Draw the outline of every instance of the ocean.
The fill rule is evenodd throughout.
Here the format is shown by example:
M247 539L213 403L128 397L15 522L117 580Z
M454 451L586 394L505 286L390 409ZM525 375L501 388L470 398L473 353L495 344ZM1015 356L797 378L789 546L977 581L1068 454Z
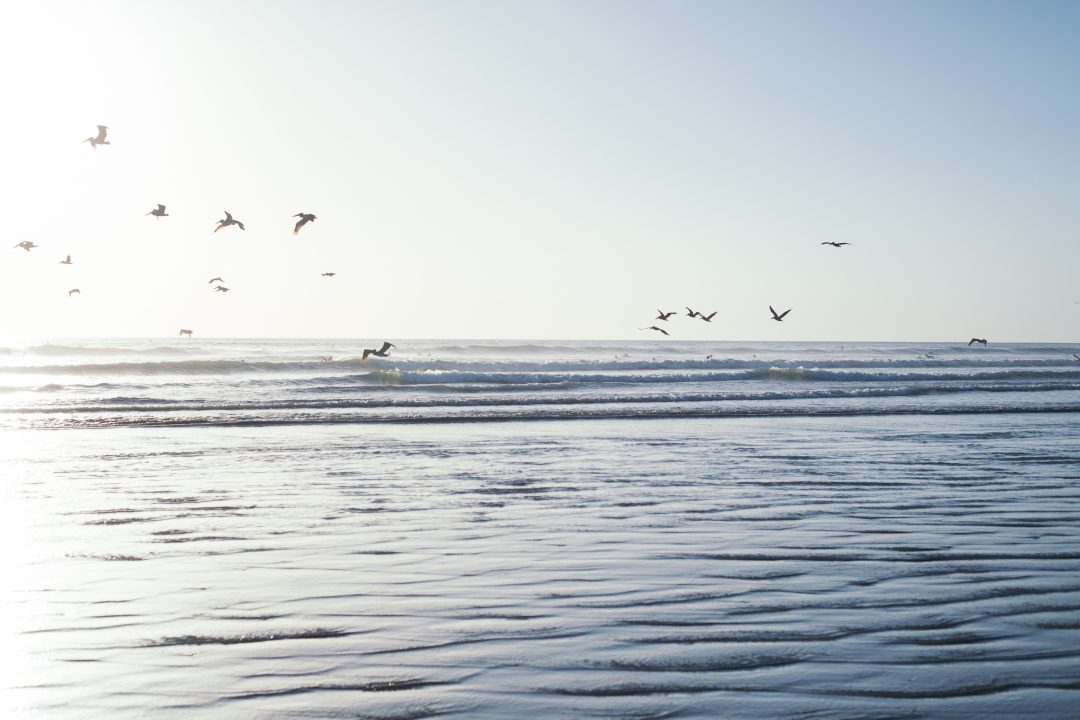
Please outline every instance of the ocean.
M439 718L1067 718L1080 716L1080 365L1070 344L676 342L396 340L389 357L359 361L367 340L194 339L58 340L0 347L0 521L5 549L0 585L0 715L6 717Z

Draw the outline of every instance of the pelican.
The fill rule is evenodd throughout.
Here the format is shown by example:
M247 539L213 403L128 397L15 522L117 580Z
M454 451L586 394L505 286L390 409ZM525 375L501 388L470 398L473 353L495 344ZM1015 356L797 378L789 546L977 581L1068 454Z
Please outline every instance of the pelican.
M297 235L302 227L309 222L316 220L316 215L302 212L292 216L302 218L294 225L294 235Z
M217 225L214 230L215 233L222 228L232 225L237 225L241 230L245 230L244 223L234 219L228 211L225 211L226 218L218 221Z
M193 331L189 329L180 329L179 334L181 336L188 335L186 336L191 337L193 333Z
M220 277L216 277L209 280L208 283L209 284L217 283L222 284L224 283L224 280Z
M158 218L168 216L168 213L164 211L166 211L166 206L162 204L157 204L157 208L147 213L146 215L152 215Z
M334 272L325 272L321 274L324 277L333 277L337 274Z
M670 334L664 329L654 325L655 326L651 326L643 328L638 328L644 330L653 330L658 331L667 336Z
M222 285L218 285L214 287L214 291L226 293L230 291L230 289Z
M707 316L700 313L698 315L699 318L707 322L711 322L711 319L717 314L717 310Z
M384 341L382 345L379 349L364 349L362 357L362 362L366 362L369 356L373 355L377 357L387 357L389 348L396 346L391 343Z
M683 306L687 309L688 313L687 312L686 316L691 318L699 316L701 314L697 311L693 310L686 306Z
M29 252L30 250L39 246L31 241L23 241L12 247L15 248L21 248Z
M673 315L678 311L665 312L661 310L658 310L658 315L656 319L666 321Z
M978 343L986 347L988 341L986 339L974 338L974 337L969 340L968 346L974 345L972 344Z
M79 288L74 288L68 291L68 293L69 297L73 295L74 294L81 294L81 292Z
M65 259L61 261L59 261L59 264L65 264L69 265L73 264L70 255L67 255Z
M772 315L771 319L777 321L782 321L785 316L791 311L791 307L782 313L778 315L770 304L769 308Z
M844 246L852 244L848 242L840 242L826 241L821 243L823 245L829 245L838 248Z
M96 136L90 136L82 142L90 142L92 149L96 150L96 146L100 144L102 145L111 144L106 138L108 129L107 126L97 125L98 132Z

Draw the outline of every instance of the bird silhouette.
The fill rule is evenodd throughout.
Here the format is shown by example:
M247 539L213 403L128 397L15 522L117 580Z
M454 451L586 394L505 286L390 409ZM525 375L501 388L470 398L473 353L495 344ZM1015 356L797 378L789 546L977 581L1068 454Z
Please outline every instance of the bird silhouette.
M224 280L220 277L214 277L208 281L208 284L218 283L223 284Z
M90 136L82 142L90 142L92 149L96 150L96 145L104 145L111 144L106 138L108 129L107 126L97 125L98 132L96 136Z
M189 329L180 329L179 334L181 336L188 335L186 336L190 337L193 335L193 331Z
M646 330L653 330L658 331L667 336L670 334L664 329L654 325L649 327L641 328L639 329Z
M234 219L228 211L225 211L226 219L219 220L214 230L215 233L222 228L232 225L237 225L241 230L245 230L244 223Z
M986 339L974 338L974 337L969 340L968 347L976 343L986 346L988 341Z
M73 264L70 255L67 255L64 260L59 261L59 264L66 264L68 265Z
M333 277L337 274L334 272L325 272L321 274L324 277Z
M299 213L293 216L301 218L294 226L294 235L297 235L302 227L309 222L313 222L316 218L315 214L305 213Z
M711 319L717 314L717 310L707 316L700 313L697 315L700 319L706 322L711 322Z
M23 241L12 247L14 248L21 248L29 252L32 248L41 247L30 241Z
M840 242L826 241L821 243L823 245L829 245L838 248L844 246L852 244L848 242Z
M222 285L218 285L214 287L214 291L219 292L226 293L230 291L230 289Z
M785 316L791 311L791 307L782 313L778 315L770 304L769 309L772 314L771 319L777 321L782 321Z
M687 312L686 316L691 318L699 316L701 314L697 311L693 310L687 306L683 306L687 309L688 313Z
M678 311L665 312L661 310L658 310L658 315L656 319L666 321L673 315Z
M79 288L74 288L68 291L68 293L69 297L73 295L74 294L81 294L81 292Z
M364 349L362 357L362 362L366 362L369 356L373 355L377 357L387 357L389 348L396 346L391 343L384 341L382 345L379 349Z
M158 204L156 208L145 215L152 215L157 218L169 216L166 210L166 206L162 204Z

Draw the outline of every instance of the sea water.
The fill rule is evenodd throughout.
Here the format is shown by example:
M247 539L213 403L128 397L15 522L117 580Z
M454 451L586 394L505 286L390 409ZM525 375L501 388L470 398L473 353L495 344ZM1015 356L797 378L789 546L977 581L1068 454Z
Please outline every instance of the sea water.
M304 718L544 717L693 718L1077 717L1080 704L1080 368L1069 345L586 342L398 341L387 358L358 359L374 342L334 340L182 340L58 341L0 348L0 518L4 547L0 588L2 716Z

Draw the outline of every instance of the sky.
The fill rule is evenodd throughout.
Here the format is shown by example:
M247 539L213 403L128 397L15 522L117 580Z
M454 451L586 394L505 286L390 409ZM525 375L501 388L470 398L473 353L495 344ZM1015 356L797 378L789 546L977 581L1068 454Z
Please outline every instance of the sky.
M172 336L183 326L203 337L311 337L643 339L658 309L718 311L711 323L673 318L672 338L714 340L1080 341L1080 42L1080 4L1065 2L778 2L550 0L272 1L116 1L0 3L1 188L6 220L0 256L0 338ZM110 146L83 143L99 124L108 125ZM213 232L226 209L246 225ZM293 236L296 212L319 217ZM792 310L782 324L770 321L768 306ZM207 280L220 275L232 292L215 293ZM30 252L10 247L26 239L40 246ZM146 216L160 202L170 217Z

